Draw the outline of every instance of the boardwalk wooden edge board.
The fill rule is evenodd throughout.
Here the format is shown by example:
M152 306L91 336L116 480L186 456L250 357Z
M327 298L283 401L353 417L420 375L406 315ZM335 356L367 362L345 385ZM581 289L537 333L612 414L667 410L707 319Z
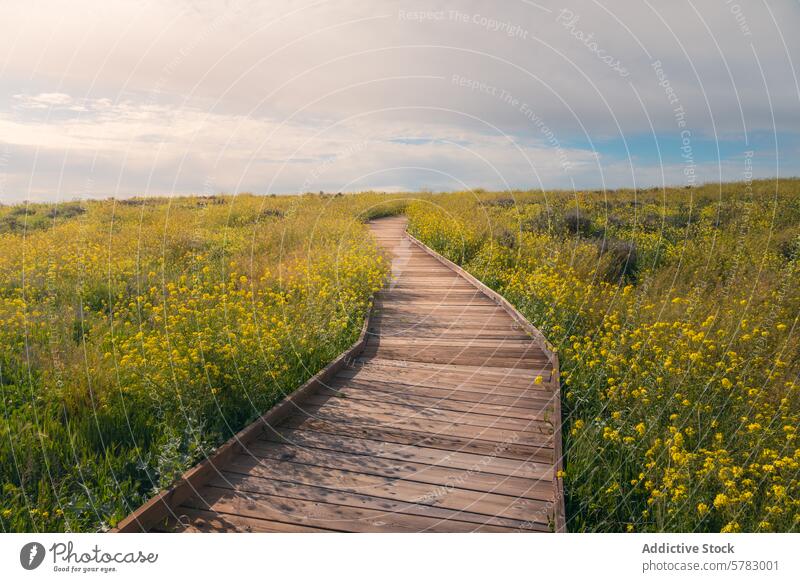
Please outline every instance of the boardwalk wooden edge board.
M322 385L335 376L337 372L346 366L360 354L365 348L374 298L371 298L359 337L355 343L301 386L289 394L223 444L210 456L185 472L173 485L157 494L121 521L111 532L118 533L145 532L166 518L174 517L173 510L185 501L197 493L199 488L211 479L219 474L225 464L237 454L245 450L247 445L261 435L268 427L273 426L296 411L304 399L311 395Z
M555 388L554 397L553 425L554 433L554 498L554 528L556 532L561 533L566 532L565 503L563 488L563 480L560 476L563 469L562 427L559 361L558 356L553 347L543 334L532 324L505 298L466 271L461 267L435 251L420 241L405 230L406 237L425 252L471 283L502 308L529 334L546 355L553 369L552 376L552 381Z

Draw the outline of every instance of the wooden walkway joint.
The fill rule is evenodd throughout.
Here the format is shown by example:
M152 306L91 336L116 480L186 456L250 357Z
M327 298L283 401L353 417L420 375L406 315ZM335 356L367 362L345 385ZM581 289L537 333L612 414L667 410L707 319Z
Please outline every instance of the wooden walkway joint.
M357 343L316 376L186 474L172 487L156 496L121 522L116 531L389 532L495 532L564 531L563 489L557 474L561 467L560 401L557 358L539 332L501 297L406 233L404 216L374 220L369 227L392 261L392 278L378 295Z

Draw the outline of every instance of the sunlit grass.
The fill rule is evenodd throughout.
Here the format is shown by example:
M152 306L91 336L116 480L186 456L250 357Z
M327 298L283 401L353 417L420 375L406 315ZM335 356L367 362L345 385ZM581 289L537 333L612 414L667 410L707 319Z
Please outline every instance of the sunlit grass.
M411 232L504 294L559 347L564 397L567 510L570 530L637 531L795 531L800 521L800 451L796 437L800 418L798 328L800 301L800 181L771 182L707 186L694 190L600 193L536 193L447 195L410 205Z
M383 196L366 194L355 197L270 197L240 196L91 202L0 209L0 392L2 399L0 454L3 493L0 505L0 525L4 531L98 530L112 526L139 504L329 362L357 338L371 295L381 286L386 266L361 220L368 214L391 211Z

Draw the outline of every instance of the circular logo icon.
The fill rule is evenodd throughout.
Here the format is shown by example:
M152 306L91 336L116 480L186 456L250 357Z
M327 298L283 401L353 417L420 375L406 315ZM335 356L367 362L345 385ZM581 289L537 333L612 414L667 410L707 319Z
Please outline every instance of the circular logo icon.
M23 546L20 552L20 562L23 568L27 570L33 570L40 566L44 559L45 555L45 549L43 545L37 542L30 542Z

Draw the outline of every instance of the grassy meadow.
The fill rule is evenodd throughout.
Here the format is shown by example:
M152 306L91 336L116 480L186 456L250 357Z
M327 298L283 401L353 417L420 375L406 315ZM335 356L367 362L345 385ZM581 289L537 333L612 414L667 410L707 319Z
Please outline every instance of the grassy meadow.
M272 197L240 195L197 198L143 199L7 207L0 210L0 415L1 530L6 531L91 531L107 529L254 418L329 362L358 337L370 297L381 285L387 269L361 219L382 199L379 195Z
M569 531L797 531L800 527L800 451L797 434L800 423L798 320L800 313L800 179L665 190L564 193L535 192L451 194L409 204L410 232L503 294L548 336L559 352L562 370L565 467L564 481Z
M800 527L800 408L797 316L800 312L800 179L662 190L598 192L469 192L437 194L264 197L248 195L88 202L0 207L0 383L3 421L0 425L0 528L4 531L92 531L106 529L331 360L357 338L371 295L382 286L388 269L362 221L369 216L406 211L410 232L505 296L547 335L561 357L568 528L573 531L797 531Z

